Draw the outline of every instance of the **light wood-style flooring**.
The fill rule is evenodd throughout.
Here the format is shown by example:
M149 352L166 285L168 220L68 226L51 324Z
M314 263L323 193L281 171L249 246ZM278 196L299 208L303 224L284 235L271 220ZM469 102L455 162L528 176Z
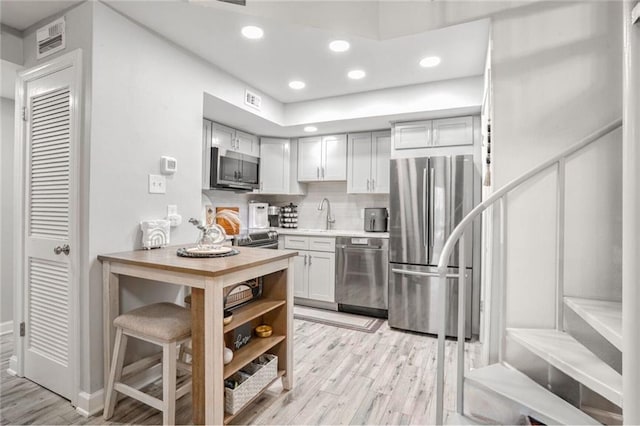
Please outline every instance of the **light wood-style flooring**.
M294 323L295 384L293 390L284 392L279 381L234 420L234 424L434 424L435 415L436 338L390 329L386 321L377 332L370 334L296 319ZM68 401L26 379L9 376L6 371L13 348L13 339L11 335L0 336L0 424L106 424L100 415L86 418L78 414ZM162 424L161 413L129 398L124 398L118 405L114 416L108 424ZM455 398L453 384L455 380L454 364L456 343L447 341L447 358L445 408L453 409ZM178 424L189 424L191 420L190 396L185 396L178 403L176 420ZM467 367L478 367L480 360L480 343L466 344ZM160 398L162 388L159 382L146 388Z

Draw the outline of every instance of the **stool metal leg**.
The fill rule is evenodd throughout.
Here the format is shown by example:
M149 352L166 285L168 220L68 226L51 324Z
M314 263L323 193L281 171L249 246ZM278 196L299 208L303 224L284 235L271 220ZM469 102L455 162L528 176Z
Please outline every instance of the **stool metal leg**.
M105 406L103 412L103 418L107 420L112 417L117 400L117 393L114 389L114 384L121 379L128 337L127 335L124 335L122 329L118 327L115 338L114 351L108 383L106 385L106 393Z

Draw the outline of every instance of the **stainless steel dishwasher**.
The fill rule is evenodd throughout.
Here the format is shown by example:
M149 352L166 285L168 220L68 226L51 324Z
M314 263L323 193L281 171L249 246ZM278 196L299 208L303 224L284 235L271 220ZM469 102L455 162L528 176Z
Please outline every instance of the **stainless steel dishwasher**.
M337 237L336 242L336 301L340 311L356 313L387 318L388 312L388 239L383 238L351 237Z

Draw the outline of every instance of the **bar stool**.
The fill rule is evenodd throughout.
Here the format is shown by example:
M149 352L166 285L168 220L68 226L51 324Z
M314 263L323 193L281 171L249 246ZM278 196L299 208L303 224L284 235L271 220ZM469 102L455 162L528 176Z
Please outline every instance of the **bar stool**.
M177 360L177 345L182 345L190 340L191 334L191 315L189 310L175 304L162 302L141 307L116 317L113 324L116 328L115 342L112 363L106 391L105 408L103 414L105 421L112 417L117 400L117 393L121 393L162 411L164 424L175 424L175 412L176 400L190 392L192 384L192 377L188 378L180 388L176 389L177 368L191 372L191 366ZM162 355L162 368L163 396L162 400L156 398L122 382L123 370L128 376L157 364L148 361L159 360L159 356L152 356L136 362L123 368L128 336L161 346L163 350Z

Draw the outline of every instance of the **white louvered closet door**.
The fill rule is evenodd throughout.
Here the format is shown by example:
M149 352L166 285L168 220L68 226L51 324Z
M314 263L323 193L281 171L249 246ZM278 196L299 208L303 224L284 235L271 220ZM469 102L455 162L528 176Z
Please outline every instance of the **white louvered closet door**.
M72 283L76 274L72 241L74 241L77 201L74 196L74 158L77 141L72 139L74 119L72 111L74 71L71 67L27 83L26 92L25 185L25 259L24 269L26 310L25 315L25 356L24 360L25 376L47 388L69 399L73 391L72 368L77 368L72 361L74 326L72 322Z

